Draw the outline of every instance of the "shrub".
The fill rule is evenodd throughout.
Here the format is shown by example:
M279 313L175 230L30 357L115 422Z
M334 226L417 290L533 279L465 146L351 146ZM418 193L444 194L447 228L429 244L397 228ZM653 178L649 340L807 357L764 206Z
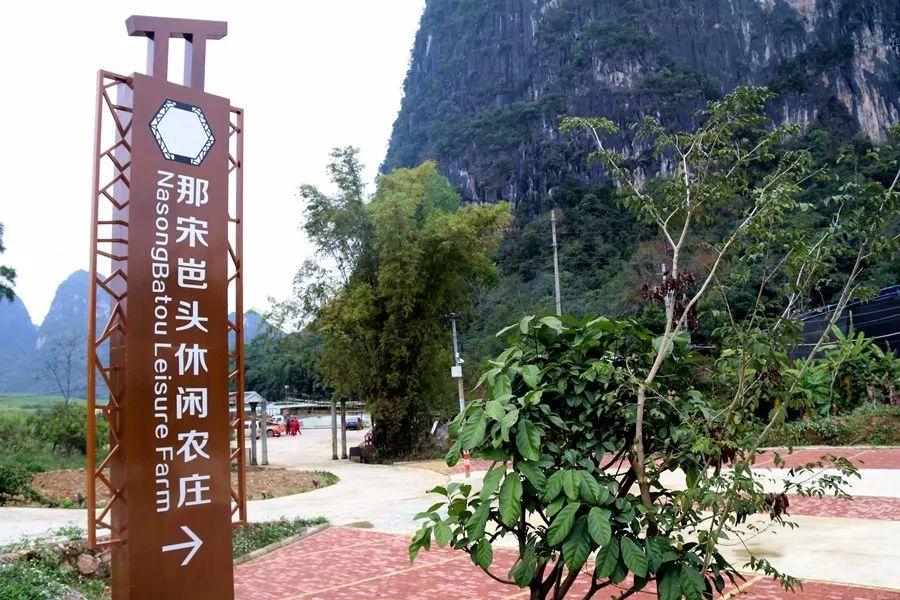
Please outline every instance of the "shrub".
M871 405L859 407L846 415L809 419L785 423L770 440L772 444L778 446L794 446L823 444L834 445L891 445L900 444L900 407Z
M86 454L87 446L87 420L86 407L78 405L60 405L54 406L50 411L40 411L34 414L28 421L33 435L50 443L54 451L61 450L69 454L77 453L82 455ZM97 437L98 448L104 445L108 435L108 426L104 420L98 418Z
M8 464L0 464L0 505L5 504L8 498L27 494L30 490L29 483L31 475L25 467L19 465L6 463Z
M309 527L327 522L324 518L318 517L310 519L302 518L288 519L283 517L277 521L256 523L249 523L234 530L233 537L233 557L237 558L286 538L299 534Z
M836 328L832 330L838 342L826 352L819 362L831 375L830 397L833 412L845 412L867 403L882 404L900 403L900 360L889 352L885 352L861 332L856 333L852 326L846 335Z

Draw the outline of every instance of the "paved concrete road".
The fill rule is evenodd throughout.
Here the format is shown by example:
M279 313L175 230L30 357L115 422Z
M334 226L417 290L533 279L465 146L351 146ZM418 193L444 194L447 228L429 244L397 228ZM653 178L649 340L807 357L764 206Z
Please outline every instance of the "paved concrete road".
M425 491L446 482L446 476L428 470L398 466L368 465L342 460L332 461L330 430L304 430L303 436L269 439L269 452L270 466L307 470L327 470L341 478L338 484L310 492L268 500L252 501L248 503L248 519L255 521L276 519L281 516L325 516L332 524L339 525L360 522L367 522L380 531L409 532L414 529L413 516L429 505ZM348 431L348 447L362 443L365 431Z
M886 460L878 461L874 455L868 464L881 468L863 470L863 479L852 486L859 500L853 508L845 510L836 502L804 499L793 519L801 525L798 529L773 528L749 540L748 547L792 575L810 579L900 589L900 573L894 567L900 560L900 547L895 543L900 537L900 460L896 450L884 450ZM251 520L266 520L286 516L325 516L336 526L365 521L378 531L406 536L416 528L411 517L433 502L424 491L449 480L446 475L412 466L377 466L331 460L330 430L306 430L302 436L270 439L270 461L272 468L332 471L342 479L338 484L303 494L267 500L250 501L248 509ZM21 536L46 533L68 524L84 525L85 511L79 510L0 508L0 543L16 540ZM746 562L745 550L737 546L724 548L739 564ZM360 444L365 432L348 432L348 445ZM783 477L788 473L772 470L770 474ZM473 473L472 483L480 481L479 473ZM462 480L462 474L453 474L452 479Z

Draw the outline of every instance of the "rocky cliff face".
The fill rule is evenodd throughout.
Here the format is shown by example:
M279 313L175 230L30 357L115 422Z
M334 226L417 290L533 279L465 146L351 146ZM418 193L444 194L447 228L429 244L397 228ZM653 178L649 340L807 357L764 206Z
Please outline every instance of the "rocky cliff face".
M401 109L395 124L383 171L434 159L468 201L513 200L533 212L549 189L573 174L587 183L603 176L584 167L585 148L560 137L557 128L559 114L608 117L623 127L650 113L669 123L689 128L698 107L741 84L767 84L780 94L769 108L775 120L819 126L848 136L860 133L883 142L890 124L900 119L900 1L886 0L428 0L415 41ZM632 142L624 137L618 143L626 147Z

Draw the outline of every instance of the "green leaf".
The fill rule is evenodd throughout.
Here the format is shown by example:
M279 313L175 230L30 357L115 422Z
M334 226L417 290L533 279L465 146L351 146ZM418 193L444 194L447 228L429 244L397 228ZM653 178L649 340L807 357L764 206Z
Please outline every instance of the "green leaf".
M444 547L449 543L451 538L451 530L448 524L443 521L438 521L434 527L434 538L439 547Z
M681 568L680 580L682 592L687 600L701 600L702 595L705 587L701 574L694 568L687 564L683 564Z
M477 382L475 386L476 389L481 387L482 383L487 380L492 382L494 377L499 373L501 369L496 367L483 373Z
M601 548L596 557L595 562L595 576L599 579L604 579L609 577L615 569L619 561L620 550L618 540L614 538L610 540L609 544Z
M523 588L529 585L535 574L536 560L534 550L532 546L526 546L525 550L520 560L515 563L509 574L518 585Z
M660 349L665 338L665 336L659 336L653 338L652 343L652 348L658 353ZM666 357L671 351L671 345L667 350Z
M537 405L540 403L544 390L540 389L541 390L531 390L524 395L521 400L522 406Z
M609 580L614 584L617 584L624 580L627 576L629 571L626 565L620 560L616 563L615 567L612 572L609 576ZM640 578L636 578L636 582Z
M544 493L542 496L544 503L553 501L560 493L563 487L563 479L565 471L561 470L557 470L548 477Z
M686 481L686 485L689 489L693 489L695 486L699 477L700 471L696 464L689 463L684 465L684 469Z
M461 452L461 443L459 439L456 439L452 445L445 456L445 461L449 467L455 466L458 462L460 458Z
M488 569L492 563L493 559L493 551L490 542L486 539L481 539L476 545L471 555L473 562L483 569Z
M500 482L506 472L505 464L501 465L498 465L491 469L485 474L480 492L480 497L483 501L489 498L497 489L500 484Z
M432 527L428 526L424 526L415 533L408 549L411 564L415 559L422 548L429 550L432 530Z
M519 461L516 465L516 467L539 493L543 493L546 487L547 479L545 475L536 462L528 461Z
M673 564L669 563L659 578L658 583L658 588L659 600L682 600L682 592L678 569Z
M495 378L491 386L491 399L498 399L511 394L511 383L508 375L502 374Z
M636 543L631 537L626 537L621 540L621 546L622 556L626 566L638 577L646 577L648 568L648 560L641 546Z
M581 503L570 503L565 506L554 518L549 528L547 540L549 544L555 546L562 543L569 534L572 529L577 511L581 508Z
M563 326L561 321L559 318L552 316L547 316L539 320L539 322L550 327L554 329L558 332L561 331Z
M529 315L520 320L519 327L521 332L527 334L529 330L529 326L531 321L535 318L534 315Z
M484 537L486 525L490 515L490 503L485 501L480 504L475 510L472 515L465 524L466 534L468 538L469 542L475 542Z
M574 501L579 499L581 479L578 473L572 470L565 470L563 477L563 488L568 498Z
M584 522L583 517L576 522L569 535L563 543L562 548L564 564L572 571L579 570L585 563L591 552L590 541Z
M568 426L559 416L554 413L551 413L546 416L553 424L559 428L564 430L568 430Z
M587 521L589 533L597 545L602 547L609 543L611 538L610 511L596 507L593 507L589 512Z
M509 527L513 526L519 521L521 514L522 485L518 473L512 472L506 476L500 489L499 498L499 510L502 523Z
M485 405L485 412L487 416L496 421L501 421L506 416L506 412L502 404L496 400L490 400Z
M506 334L513 329L517 327L518 324L512 324L502 329L495 334L495 337L500 337Z
M656 541L656 539L647 539L645 542L645 547L648 558L649 571L654 572L658 571L662 562L662 552L659 545Z
M545 514L547 518L551 518L559 512L566 503L566 496L560 496L545 506Z
M579 471L581 482L580 491L582 499L587 502L593 504L597 502L601 495L601 487L594 477L593 474L585 470Z
M514 409L505 415L501 421L501 435L503 442L509 442L509 432L512 426L518 421L519 413L518 409Z
M534 365L525 365L519 369L521 375L526 384L529 388L533 389L537 387L540 371L538 367Z
M487 420L483 410L477 409L472 411L467 418L462 430L460 437L461 450L470 450L478 445L483 441L486 431Z
M534 424L529 421L522 421L518 426L516 436L516 445L518 450L522 457L528 460L540 460L540 432Z

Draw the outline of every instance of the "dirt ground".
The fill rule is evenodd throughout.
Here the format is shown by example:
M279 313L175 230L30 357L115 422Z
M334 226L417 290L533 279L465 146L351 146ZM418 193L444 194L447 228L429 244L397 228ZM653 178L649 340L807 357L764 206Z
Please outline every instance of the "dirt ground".
M329 485L329 477L321 472L287 470L280 468L253 468L248 470L247 485L247 495L250 500L272 498L300 493ZM74 469L41 473L37 473L32 480L31 487L44 498L63 505L84 506L86 474L84 469ZM104 486L99 485L97 489L97 503L106 503L110 498ZM39 505L33 502L11 503L9 504L30 505ZM233 472L232 481L236 485L237 475Z

